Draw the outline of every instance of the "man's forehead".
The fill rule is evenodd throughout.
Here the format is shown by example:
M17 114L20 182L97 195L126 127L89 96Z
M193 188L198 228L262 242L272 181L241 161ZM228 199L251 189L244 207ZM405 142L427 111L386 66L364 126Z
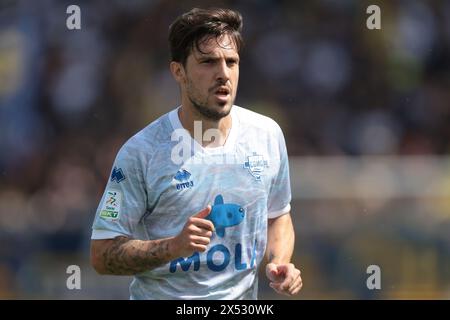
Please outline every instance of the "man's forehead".
M217 55L221 53L228 55L239 55L236 48L236 44L232 37L227 34L217 37L213 35L208 35L202 38L198 43L199 49L194 44L193 48L193 52L195 56L211 55Z

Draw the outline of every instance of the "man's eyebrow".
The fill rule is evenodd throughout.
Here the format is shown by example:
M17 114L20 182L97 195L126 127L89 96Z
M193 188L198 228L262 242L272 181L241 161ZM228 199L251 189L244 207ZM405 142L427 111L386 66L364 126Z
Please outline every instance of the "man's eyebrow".
M197 60L211 60L216 61L221 59L221 57L213 55L203 54L199 56L198 55ZM231 56L227 56L223 58L226 60L232 59L235 60L239 60L239 56L238 55L234 56L235 55Z
M212 55L208 55L202 54L204 55L201 55L196 59L201 60L219 60L220 58L220 57Z

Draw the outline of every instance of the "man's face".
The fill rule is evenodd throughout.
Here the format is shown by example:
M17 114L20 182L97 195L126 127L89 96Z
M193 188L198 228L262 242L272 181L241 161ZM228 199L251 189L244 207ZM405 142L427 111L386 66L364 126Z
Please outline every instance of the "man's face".
M181 83L182 87L182 93L202 116L216 121L228 115L234 102L237 90L239 74L239 55L236 50L235 44L227 34L216 39L215 37L206 38L206 41L201 41L199 45L200 51L194 47L186 62L185 69L185 77Z

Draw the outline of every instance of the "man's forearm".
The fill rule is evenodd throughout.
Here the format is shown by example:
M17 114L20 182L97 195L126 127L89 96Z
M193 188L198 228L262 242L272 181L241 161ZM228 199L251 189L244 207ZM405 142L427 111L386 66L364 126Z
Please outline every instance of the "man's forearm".
M126 237L116 237L101 253L105 274L124 275L132 275L156 268L168 262L173 259L169 246L170 242L170 239L153 240L144 241L131 239Z
M286 214L281 216L274 219L269 219L268 232L268 243L266 252L266 256L269 263L289 263L291 259L293 253L295 240L295 235L291 218L290 214Z

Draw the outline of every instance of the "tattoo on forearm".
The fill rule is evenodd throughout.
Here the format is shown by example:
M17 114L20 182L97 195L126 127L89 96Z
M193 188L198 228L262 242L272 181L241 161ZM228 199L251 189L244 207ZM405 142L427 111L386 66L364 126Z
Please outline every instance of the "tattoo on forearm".
M273 261L276 257L272 252L269 252L268 261L269 263Z
M167 241L163 240L145 241L134 240L126 237L118 237L113 240L113 244L103 252L103 260L107 271L112 274L121 275L132 275L158 267L166 263L170 260L170 255Z

